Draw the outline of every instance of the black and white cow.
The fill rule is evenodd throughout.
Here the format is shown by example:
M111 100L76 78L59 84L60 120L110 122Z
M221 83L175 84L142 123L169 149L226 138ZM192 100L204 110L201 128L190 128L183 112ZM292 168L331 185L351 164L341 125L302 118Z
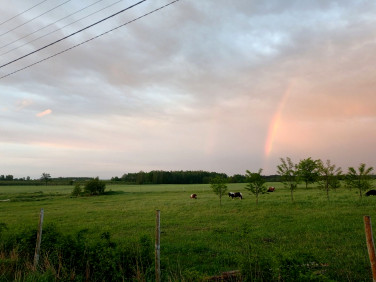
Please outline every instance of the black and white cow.
M370 190L364 194L366 195L364 196L372 196L370 195L375 196L376 194L376 190Z
M241 192L229 192L228 194L232 199L237 198L243 199L242 194Z

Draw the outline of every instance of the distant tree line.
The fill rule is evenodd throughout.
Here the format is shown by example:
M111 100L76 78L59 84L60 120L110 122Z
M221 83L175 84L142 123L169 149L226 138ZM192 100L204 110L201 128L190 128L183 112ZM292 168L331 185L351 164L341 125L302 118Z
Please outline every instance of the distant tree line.
M247 183L247 178L246 174L235 174L229 177L226 173L211 172L199 170L200 171L171 171L153 170L155 171L146 172L142 171L134 173L126 173L119 177L111 177L111 183L143 184L207 184L211 183L211 180L218 177L224 179L228 183ZM262 176L266 182L280 182L282 178L280 175L265 175L267 176Z
M61 177L53 178L47 173L43 173L41 177L38 179L31 179L29 176L20 178L16 178L12 175L0 175L0 186L24 186L31 185L35 186L46 185L72 185L76 183L78 181L82 181L80 182L91 180L89 179L93 179L89 177Z
M110 181L117 182L121 182L131 184L208 184L212 178L218 177L222 177L227 179L229 177L224 173L211 172L203 171L155 171L146 172L142 171L135 173L128 173L124 174L121 178L117 177L113 177ZM237 180L241 181L241 176L237 176Z

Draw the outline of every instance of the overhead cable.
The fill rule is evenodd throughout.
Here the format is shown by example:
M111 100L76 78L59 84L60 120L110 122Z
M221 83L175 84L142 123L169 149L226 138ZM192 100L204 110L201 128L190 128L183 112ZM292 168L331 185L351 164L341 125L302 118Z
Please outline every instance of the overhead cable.
M2 25L8 22L21 15L25 13L39 5L49 0L45 0L43 1L42 1L28 9L12 17L0 23L0 25Z
M0 37L9 33L17 29L22 26L23 26L32 21L48 13L53 10L54 10L67 3L71 1L72 0L67 0L67 1L41 14L27 21L20 25L16 26L16 27L11 29L4 33L0 34Z
M113 17L142 3L146 1L147 0L142 0L124 9L111 15L88 26L81 29L53 42L42 47L38 49L20 57L11 61L0 66L0 68L2 68L6 66L24 58L42 50L53 45L66 39L85 30L90 28Z
M175 0L165 5L151 11L125 23L109 30L98 35L66 49L47 57L34 63L24 67L12 72L0 77L0 80L26 69L33 66L57 56L86 43L100 37L104 35L120 28L136 21L147 16L165 8L179 1L180 0Z
M86 16L76 20L60 28L54 30L36 38L23 44L13 48L1 54L0 55L1 56L2 56L22 47L31 43L47 36L60 30L64 29L64 28L77 22L87 18L110 7L120 2L124 1L125 0L120 0L118 1L113 3L94 12ZM8 44L1 47L0 48L0 49L8 45L10 44Z
M63 20L84 10L104 0L99 0L95 2L78 10L77 11L66 16L54 22L40 28L24 36L17 39L2 46L0 46L0 50L1 49L10 45L25 38L30 36L31 35L55 24L62 20ZM18 48L18 47L8 51L9 52ZM0 56L3 55L2 53Z

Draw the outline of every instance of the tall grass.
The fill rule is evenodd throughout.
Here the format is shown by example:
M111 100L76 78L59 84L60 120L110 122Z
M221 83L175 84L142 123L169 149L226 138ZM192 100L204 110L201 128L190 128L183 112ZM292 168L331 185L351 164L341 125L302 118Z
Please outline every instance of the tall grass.
M44 208L46 226L54 225L60 234L74 238L85 229L85 244L95 246L104 240L100 234L108 234L117 247L110 251L116 253L121 251L118 247L138 246L142 240L154 241L155 209L161 210L161 255L162 273L164 281L194 281L232 270L242 270L243 280L256 281L306 281L310 280L325 281L367 281L371 279L371 274L364 232L363 215L375 216L376 198L368 197L361 200L355 190L339 189L331 194L329 202L324 192L311 185L310 189L300 188L294 193L294 202L291 202L289 191L280 184L272 184L277 188L275 192L261 196L256 207L254 196L244 189L245 184L229 184L229 191L240 191L245 196L245 200L224 198L220 207L218 197L210 189L210 185L121 185L107 186L106 195L90 197L70 197L73 186L49 187L0 187L0 199L10 199L10 202L0 202L0 223L5 223L8 229L2 231L3 242L21 233L27 228L36 230L40 208ZM132 275L135 280L153 280L152 265L137 267L141 260L132 260L136 270ZM6 272L7 262L20 255L15 248L1 254L2 272ZM59 264L51 263L54 267L44 269L41 274L54 277ZM190 199L191 192L199 195L197 200ZM76 273L77 282L85 278L85 273L80 276ZM20 268L14 277L24 277ZM81 268L84 273L87 269L87 265ZM143 257L151 257L149 252ZM33 271L28 271L29 275L33 275ZM45 246L42 240L42 251Z

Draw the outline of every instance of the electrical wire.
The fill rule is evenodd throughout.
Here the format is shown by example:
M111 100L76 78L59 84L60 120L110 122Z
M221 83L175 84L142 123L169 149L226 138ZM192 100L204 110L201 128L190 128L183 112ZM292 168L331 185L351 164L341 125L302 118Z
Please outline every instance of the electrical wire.
M118 1L113 3L90 14L77 20L70 23L60 28L54 30L50 32L36 38L23 44L13 48L1 54L0 53L0 57L13 51L31 43L36 41L49 35L63 29L68 26L73 24L77 22L87 18L110 7L120 2L124 1L125 0L120 0ZM1 46L0 49L2 48ZM4 45L3 47L5 47Z
M138 17L123 24L109 30L98 35L66 49L47 57L34 63L24 67L12 72L0 77L0 80L19 72L26 69L45 61L64 53L75 48L93 40L120 28L136 21L147 16L165 8L181 0L175 0L173 1L160 7Z
M58 5L59 6L56 6L49 10L33 18L19 25L4 33L0 34L0 37L9 33L17 29L22 26L23 26L32 21L52 11L67 3L71 1L72 0L68 0L64 2L63 3Z
M63 20L84 10L104 0L99 0L95 2L78 10L77 11L66 16L56 21L38 29L24 36L17 39L2 46L0 46L0 50L1 49L21 40L22 39L29 37L31 35L55 24L62 20ZM9 51L8 52L15 50L13 49Z
M28 9L12 17L7 20L4 21L0 23L0 25L2 25L8 22L21 15L25 13L39 5L49 0L45 0L43 1L42 1Z
M142 0L134 4L115 13L109 16L90 25L83 28L64 37L44 46L27 54L20 57L11 61L0 66L0 68L2 68L17 61L29 56L44 49L64 40L70 37L96 25L113 17L142 3L148 0Z

